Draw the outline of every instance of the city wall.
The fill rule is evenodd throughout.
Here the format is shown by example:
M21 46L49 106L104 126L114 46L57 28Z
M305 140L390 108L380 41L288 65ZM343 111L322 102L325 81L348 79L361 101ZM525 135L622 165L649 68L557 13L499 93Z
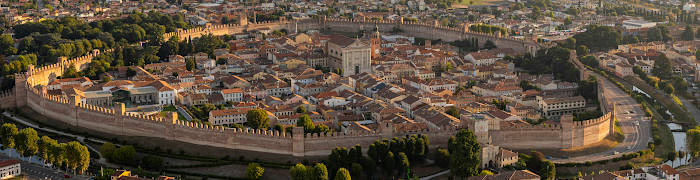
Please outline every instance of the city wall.
M500 146L513 149L565 149L586 146L599 142L604 139L613 132L614 128L613 113L608 113L599 118L582 121L573 121L573 117L562 117L561 125L551 124L528 125L518 126L502 126L500 130L496 130L488 131L494 144Z
M187 144L224 149L285 155L296 157L311 157L328 155L331 149L339 146L348 147L359 144L365 147L378 139L415 134L423 134L428 136L432 145L445 147L449 137L455 134L457 128L443 127L438 130L427 130L412 132L393 132L393 128L379 132L363 133L303 134L303 128L294 128L293 132L282 133L274 131L267 131L239 129L231 129L177 120L177 114L168 119L134 115L126 115L122 103L110 108L81 104L77 98L66 99L62 97L47 95L45 86L52 80L61 75L72 64L82 70L88 66L93 57L99 55L100 51L94 51L88 55L68 60L63 60L56 64L38 68L30 67L27 72L15 75L16 87L11 91L0 93L0 108L11 108L26 107L46 117L47 124L61 124L77 131L99 132L110 137L146 139L151 141L179 142ZM600 141L612 132L611 112L600 118L586 121L564 123L560 126L535 125L526 127L506 127L492 133L493 143L510 148L557 149L583 146ZM258 27L291 29L290 27L302 28L343 27L335 24L344 24L343 20L324 20L325 24L311 21L266 23L248 25L244 28ZM208 27L211 33L230 33L235 30L234 25L226 25L227 28L217 27ZM202 35L190 30L181 30L175 33L166 34L166 36ZM429 25L419 24L414 25L408 24L409 28L415 26L416 30L407 32L418 32L426 30L421 28ZM163 146L182 147L183 145L163 142ZM373 24L369 21L361 21L366 24ZM379 28L389 28L388 24ZM444 40L450 35L445 34ZM517 40L502 40L517 42Z
M397 28L401 30L401 34L427 39L440 40L450 42L459 40L476 38L482 47L489 40L493 41L498 47L505 48L512 48L519 52L529 52L533 54L542 47L534 41L521 40L510 37L502 37L498 35L477 32L473 32L468 29L468 24L461 28L456 28L439 25L437 22L430 23L420 22L406 22L401 18L395 21L387 20L351 19L321 17L323 18L301 20L247 23L244 25L235 24L223 25L209 25L186 30L180 29L174 32L164 34L164 39L169 39L173 36L178 36L180 40L195 38L208 34L216 35L235 34L255 30L265 29L276 30L285 29L290 32L298 31L303 32L310 30L329 30L337 32L349 32L372 31L376 27L383 32L390 32Z

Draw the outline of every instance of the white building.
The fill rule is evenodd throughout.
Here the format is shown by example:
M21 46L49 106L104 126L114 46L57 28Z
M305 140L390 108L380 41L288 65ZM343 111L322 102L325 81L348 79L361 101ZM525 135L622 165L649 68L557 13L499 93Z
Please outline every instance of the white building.
M648 28L655 27L657 23L655 22L650 22L642 20L625 20L622 25L624 28L629 29L633 29Z
M21 170L20 163L18 160L6 160L1 162L0 163L0 179L8 179L17 176L21 174Z
M236 88L232 89L225 89L221 90L221 94L222 94L225 101L239 102L243 100L243 89L239 88Z
M561 115L568 114L572 114L584 111L586 105L585 98L579 96L559 98L545 98L541 96L537 96L536 99L537 99L538 107L541 112L545 116L549 119L554 119L552 120L560 119Z

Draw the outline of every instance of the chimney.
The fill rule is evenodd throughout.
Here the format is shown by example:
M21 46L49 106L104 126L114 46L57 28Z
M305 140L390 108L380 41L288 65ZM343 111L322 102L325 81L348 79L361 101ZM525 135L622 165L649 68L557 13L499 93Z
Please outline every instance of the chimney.
M430 47L431 45L431 40L427 39L425 41L425 45L426 47Z

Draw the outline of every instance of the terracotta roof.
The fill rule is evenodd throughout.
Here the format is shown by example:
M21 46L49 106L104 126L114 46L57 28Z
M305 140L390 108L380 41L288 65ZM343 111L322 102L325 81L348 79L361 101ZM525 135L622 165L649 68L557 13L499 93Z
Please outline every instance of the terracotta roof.
M2 161L0 163L0 167L4 167L12 165L19 163L20 163L20 161L12 159L8 160Z
M330 40L327 42L332 43L338 45L342 47L345 47L355 42L355 39L349 38L345 36L341 35L332 35L328 37L330 37Z
M233 89L223 89L222 88L221 93L225 94L238 93L243 93L243 89L239 88L235 88Z

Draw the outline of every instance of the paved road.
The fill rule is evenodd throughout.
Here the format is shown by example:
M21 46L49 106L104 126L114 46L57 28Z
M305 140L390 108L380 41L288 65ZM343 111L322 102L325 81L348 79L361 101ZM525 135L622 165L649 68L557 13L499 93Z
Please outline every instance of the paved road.
M52 169L53 168L44 167L40 165L20 160L20 163L22 174L26 176L28 180L29 179L63 179L64 177L64 173L58 170ZM6 155L2 154L0 154L0 161L4 160L13 159L18 159L16 158L12 158Z
M178 112L184 116L188 121L193 121L193 117L192 119L191 115L188 114L187 111L186 111L182 108L179 106L175 105L176 108Z
M444 170L446 171L439 172L435 174L429 176L423 177L421 177L420 180L428 180L444 175L449 173L451 171L449 170Z
M649 118L646 118L639 103L614 84L607 79L593 72L590 73L596 76L598 80L603 82L605 86L604 93L608 101L616 105L615 113L621 129L625 137L624 141L620 143L614 148L603 152L581 156L573 157L566 159L553 159L552 161L556 163L582 162L591 161L596 161L615 158L625 153L630 153L640 151L646 149L651 135L651 123ZM639 126L635 125L635 121L639 121ZM614 152L620 152L616 156Z

